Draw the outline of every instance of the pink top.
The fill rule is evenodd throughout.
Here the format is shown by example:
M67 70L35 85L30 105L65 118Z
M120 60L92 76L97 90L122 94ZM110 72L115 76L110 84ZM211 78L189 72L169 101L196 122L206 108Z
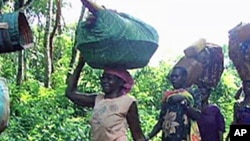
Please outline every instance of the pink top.
M104 95L99 95L96 97L93 115L91 122L92 127L92 131L93 141L127 141L126 132L128 127L127 123L126 116L131 104L137 100L133 96L123 95L117 98L109 99L104 99Z

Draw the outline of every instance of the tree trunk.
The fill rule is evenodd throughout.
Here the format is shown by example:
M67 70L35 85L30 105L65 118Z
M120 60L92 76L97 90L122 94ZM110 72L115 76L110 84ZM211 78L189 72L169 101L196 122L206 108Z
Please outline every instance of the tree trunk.
M53 45L54 42L53 41L55 35L58 28L59 28L59 34L61 30L61 26L60 28L61 24L60 22L61 18L61 14L62 0L56 0L56 6L57 8L56 13L56 17L54 26L52 32L51 31L49 39L50 43L49 42L50 46L50 55L52 59L51 63L52 69L52 74L54 71L54 66L53 59L54 61L53 51L54 53L53 48L54 48Z
M48 3L48 8L46 20L45 34L44 37L44 43L45 51L44 49L45 59L45 75L44 80L45 78L44 83L45 87L49 88L51 85L51 81L52 65L52 58L50 52L51 48L50 50L50 30L52 22L52 14L53 0L49 0Z
M25 76L24 77L25 73L25 64L26 66L24 59L24 53L26 53L22 50L23 51L18 52L18 66L17 75L17 79L15 80L17 80L16 84L19 85L21 85L23 81Z
M24 60L24 56L25 58L24 54L25 52L26 51L22 50L18 52L18 63L17 67L18 66L17 70L16 83L17 85L21 85L24 79L25 75L26 62ZM19 9L24 6L24 0L16 0L14 6L15 11Z

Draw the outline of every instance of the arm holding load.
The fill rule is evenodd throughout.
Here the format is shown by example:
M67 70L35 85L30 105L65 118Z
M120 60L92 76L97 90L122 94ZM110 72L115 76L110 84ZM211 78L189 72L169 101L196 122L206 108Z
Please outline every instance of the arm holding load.
M100 6L93 2L89 0L81 0L83 5L87 7L91 13L95 14L98 10L105 9L101 6Z
M68 98L73 102L78 105L83 106L90 107L94 107L95 100L96 94L93 94L93 95L81 93L77 91L77 84L81 73L83 66L84 68L85 62L83 57L82 54L79 60L78 64L72 75L70 75L68 80L67 83L66 94L67 98Z

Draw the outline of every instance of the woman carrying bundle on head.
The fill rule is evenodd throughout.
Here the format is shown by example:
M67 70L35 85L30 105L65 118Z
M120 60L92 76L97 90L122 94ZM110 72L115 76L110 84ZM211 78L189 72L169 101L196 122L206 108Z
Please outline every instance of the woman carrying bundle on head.
M198 121L199 128L202 141L223 141L223 134L225 131L225 122L224 117L221 112L219 107L217 105L209 103L209 99L212 89L216 88L219 82L224 69L224 56L221 47L215 44L211 43L207 43L205 39L200 39L191 46L184 50L185 55L190 58L194 58L195 59L201 63L203 68L203 71L197 82L195 83L198 87L196 93L200 93L201 99L201 113L200 118Z
M235 97L237 100L234 104L233 121L230 125L250 125L250 73L250 31L250 24L245 24L241 23L229 31L229 56L233 63L235 67L242 82L242 84L236 93ZM230 130L226 140L230 140Z
M92 128L93 141L127 141L127 129L130 129L134 141L144 141L145 139L141 129L136 99L128 94L134 83L132 78L127 69L141 68L147 65L151 57L158 47L158 36L157 32L154 28L140 20L124 13L120 13L114 10L110 10L98 5L90 0L81 0L83 4L91 13L85 21L81 22L78 26L76 45L84 58L80 59L79 64L73 75L69 78L66 95L71 101L81 106L93 108L94 112L91 122ZM99 94L94 94L80 93L76 91L76 87L82 67L83 67L85 62L92 68L103 69L104 71L100 79L103 93Z
M210 103L209 100L212 91L211 87L209 87L206 85L199 85L198 87L200 91L202 98L202 103L200 119L198 121L199 128L202 141L223 141L223 135L225 131L225 120L223 115L219 107L215 104Z
M141 129L138 111L136 99L132 96L128 95L134 83L134 81L129 72L125 70L109 69L105 69L101 77L100 78L100 82L103 92L99 94L93 93L92 94L86 93L81 93L77 91L77 85L81 70L85 63L83 58L79 63L73 74L70 77L67 83L66 95L71 101L80 106L93 108L94 111L91 122L92 130L92 141L127 141L127 129L129 128L132 134L133 141L145 141L144 136Z

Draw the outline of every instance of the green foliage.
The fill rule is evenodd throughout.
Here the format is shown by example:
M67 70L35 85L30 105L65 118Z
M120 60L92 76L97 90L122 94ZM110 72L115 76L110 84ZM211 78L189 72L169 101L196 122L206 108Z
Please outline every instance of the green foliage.
M90 128L89 121L91 113L90 109L83 108L75 106L64 97L65 82L67 71L67 63L70 57L62 57L56 65L56 71L53 75L53 89L47 89L42 86L41 82L35 79L29 79L20 87L14 85L15 83L15 77L12 76L15 74L15 67L7 54L7 58L0 58L10 62L2 66L7 69L2 69L1 74L9 79L11 94L11 117L8 129L4 132L0 138L3 141L26 141L28 140L33 141L42 140L40 141L53 140L90 140ZM162 63L159 67L148 67L138 70L133 73L136 83L131 93L133 95L138 99L140 117L143 129L145 133L149 133L156 122L159 114L161 98L164 91L171 88L168 81L166 81L166 75L170 69L170 65ZM239 85L239 81L233 70L225 70L219 86L214 90L210 101L219 105L226 119L227 131L232 119L233 103L234 101L233 96ZM88 66L86 66L79 85L79 90L87 92L101 92L98 79L102 71L93 69ZM160 134L153 139L155 140L159 140ZM37 75L35 72L33 75Z
M33 79L29 79L20 86L13 85L15 81L10 81L11 99L11 115L9 127L0 137L0 141L39 141L37 140L46 141L80 140L89 141L90 139L90 126L89 121L93 110L79 107L70 102L64 95L65 87L66 87L65 82L67 71L67 63L63 63L65 58L63 57L57 61L61 65L56 65L56 69L61 71L56 71L53 75L53 89L48 89L43 87L40 81ZM161 100L163 92L172 88L166 79L166 75L170 70L170 65L166 63L161 63L161 65L157 67L146 67L132 72L136 82L131 94L138 99L140 118L144 133L149 133L156 122L159 114ZM239 81L236 76L232 75L233 70L225 70L222 77L221 82L213 92L211 99L211 102L219 105L226 119L227 129L232 119L232 106L234 94L239 84ZM79 84L79 90L87 92L100 92L99 80L102 70L92 69L87 64L83 71L82 78ZM152 140L160 140L160 134ZM67 58L64 62L68 62Z
M45 141L63 141L67 140L71 141L83 139L84 140L89 138L89 127L88 121L90 117L90 112L87 112L86 109L81 108L77 107L71 103L66 98L62 92L66 87L61 87L60 89L56 90L44 88L38 81L34 80L29 80L24 83L20 88L14 85L10 85L11 93L11 117L9 127L2 135L0 138L1 141L13 141L39 141L37 140Z

